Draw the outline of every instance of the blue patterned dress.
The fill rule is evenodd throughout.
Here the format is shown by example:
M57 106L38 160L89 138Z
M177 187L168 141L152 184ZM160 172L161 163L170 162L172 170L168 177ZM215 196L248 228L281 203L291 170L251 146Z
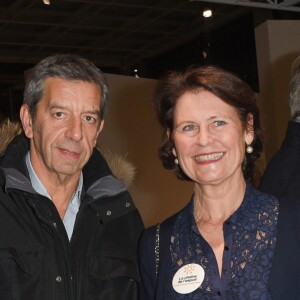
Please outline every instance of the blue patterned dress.
M220 299L225 300L257 299L262 300L271 299L268 289L268 281L276 240L277 223L279 210L278 200L272 196L260 192L247 185L244 200L236 212L224 223L223 228L225 245L224 249L222 274L220 278L216 259L212 249L199 232L193 214L194 205L192 200L176 217L169 237L169 243L170 261L167 270L160 269L160 273L165 273L164 276L159 276L158 281L164 277L163 292L157 291L155 299L211 300ZM177 270L189 263L200 264L205 272L205 277L200 287L195 291L189 294L179 294L172 288L172 279ZM146 280L142 273L142 279Z

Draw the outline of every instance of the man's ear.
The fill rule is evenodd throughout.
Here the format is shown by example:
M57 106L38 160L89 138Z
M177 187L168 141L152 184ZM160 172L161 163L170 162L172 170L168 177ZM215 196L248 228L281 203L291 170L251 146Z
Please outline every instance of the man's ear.
M97 132L94 142L94 148L96 146L98 137L104 126L104 120L101 120L100 125Z
M20 119L22 124L23 130L26 136L26 137L31 138L33 137L32 123L32 119L31 115L29 111L29 108L27 104L23 104L20 109Z
M97 137L99 134L102 130L104 126L104 120L101 120L99 128L97 132Z

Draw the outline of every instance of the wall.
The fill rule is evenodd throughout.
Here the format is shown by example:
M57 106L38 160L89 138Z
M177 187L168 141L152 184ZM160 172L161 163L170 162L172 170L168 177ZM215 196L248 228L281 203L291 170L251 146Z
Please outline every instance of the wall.
M189 201L192 191L191 183L178 180L172 171L165 170L162 166L157 154L161 139L162 133L161 129L155 117L151 102L152 93L156 82L155 80L116 75L106 74L109 82L110 90L110 102L104 128L99 140L100 147L104 148L108 148L113 152L123 155L135 166L137 171L133 186L129 189L146 225L148 226L163 220L180 209Z
M151 103L151 98L156 81L154 80L107 74L110 86L111 96L110 105L104 128L99 141L103 148L108 148L112 151L124 156L133 163L137 171L134 183L130 190L136 204L141 213L146 226L152 225L176 212L188 202L192 193L192 184L178 180L172 172L163 168L157 154L161 139L162 133L160 126L155 118ZM255 30L260 89L258 97L262 116L262 124L266 134L265 153L259 163L259 172L263 171L265 164L279 147L284 137L289 116L289 110L287 96L290 69L292 62L300 52L300 21L268 21L259 26Z
M290 78L290 71L293 60L300 54L300 21L287 20L272 20L262 24L255 29L255 34L258 70L260 90L259 97L259 104L262 116L262 124L265 131L265 159L267 163L280 146L284 138L290 114L288 102L288 86Z

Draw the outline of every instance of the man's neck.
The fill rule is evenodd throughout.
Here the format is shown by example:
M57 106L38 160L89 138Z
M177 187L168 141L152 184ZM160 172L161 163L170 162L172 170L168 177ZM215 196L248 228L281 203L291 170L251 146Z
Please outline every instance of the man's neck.
M45 185L39 177L34 169L30 159L30 152L28 152L26 156L26 163L32 185L36 192L52 200L58 211L62 219L64 215L70 201L73 197L75 193L79 192L80 193L82 189L83 182L82 173L80 174L79 178L76 182L76 184L69 185L56 185L50 182L48 185Z

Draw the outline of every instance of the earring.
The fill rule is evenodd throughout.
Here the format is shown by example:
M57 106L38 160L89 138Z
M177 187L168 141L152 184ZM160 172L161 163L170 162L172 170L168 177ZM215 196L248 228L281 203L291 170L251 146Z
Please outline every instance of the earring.
M253 147L251 145L247 145L246 150L247 153L249 154L253 153Z
M174 161L175 164L178 165L179 165L179 163L178 158L175 158Z

